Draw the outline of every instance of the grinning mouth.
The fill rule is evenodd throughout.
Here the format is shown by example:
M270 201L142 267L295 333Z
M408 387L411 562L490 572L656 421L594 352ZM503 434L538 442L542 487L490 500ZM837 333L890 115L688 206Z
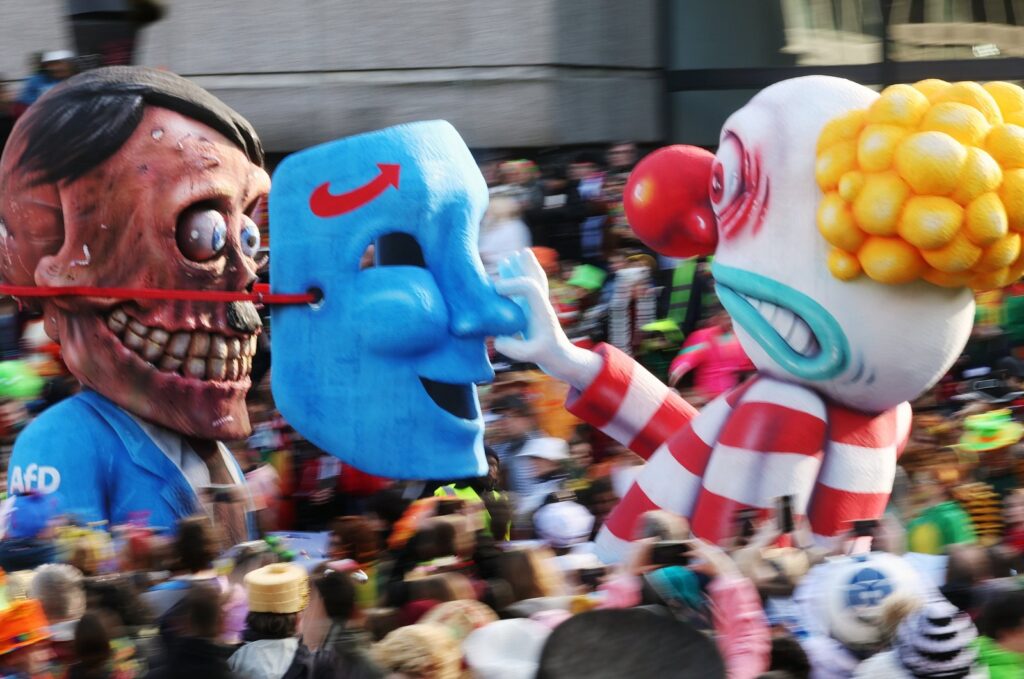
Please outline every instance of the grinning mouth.
M821 348L816 336L806 321L789 309L781 306L740 293L740 294L768 323L789 346L792 350L804 357L812 358L820 353Z
M188 332L170 332L164 329L149 327L128 316L122 308L117 308L106 317L107 326L123 345L161 372L204 381L237 382L244 380L250 375L256 348L256 335L232 336L200 331Z
M711 266L719 298L737 326L746 332L782 370L797 378L816 381L829 380L837 376L848 367L850 355L849 342L840 324L826 308L809 296L776 280L753 272L724 265L717 259Z
M419 377L424 388L435 404L456 417L466 420L475 420L480 414L474 385L445 383L434 381L424 377Z

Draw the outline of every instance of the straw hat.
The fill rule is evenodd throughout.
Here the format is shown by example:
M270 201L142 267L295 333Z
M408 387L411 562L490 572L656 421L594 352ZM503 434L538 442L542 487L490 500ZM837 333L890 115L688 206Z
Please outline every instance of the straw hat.
M253 571L246 575L244 580L248 594L250 612L285 614L297 613L305 609L308 604L309 593L308 576L305 570L293 564L286 563L270 564Z
M0 656L5 655L19 649L45 640L50 637L48 622L38 601L31 599L24 599L12 603L11 607L0 615Z

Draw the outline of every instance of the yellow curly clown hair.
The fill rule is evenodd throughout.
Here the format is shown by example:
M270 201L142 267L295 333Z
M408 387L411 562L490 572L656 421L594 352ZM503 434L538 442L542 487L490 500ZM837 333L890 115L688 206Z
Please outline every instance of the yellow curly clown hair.
M817 142L816 180L824 195L817 214L818 229L831 246L827 263L832 274L842 280L852 280L863 274L880 283L899 284L921 279L943 287L969 286L977 290L995 289L1018 280L1024 271L1021 235L1024 231L1024 88L1008 83L947 82L935 79L887 87L868 109L852 111L828 122Z

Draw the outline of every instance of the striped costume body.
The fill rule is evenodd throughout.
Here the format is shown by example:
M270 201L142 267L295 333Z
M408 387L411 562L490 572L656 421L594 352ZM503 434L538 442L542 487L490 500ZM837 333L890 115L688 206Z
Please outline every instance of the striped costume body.
M595 349L605 359L602 371L585 391L571 393L567 405L570 411L648 460L635 482L608 519L597 540L600 554L611 561L620 558L634 537L638 517L648 510L665 509L689 518L694 535L716 542L732 535L736 510L749 507L770 511L779 495L794 495L794 515L807 517L814 535L827 540L845 531L849 520L880 517L887 502L895 472L897 458L910 433L910 405L905 403L879 414L865 414L829 402L806 387L759 375L710 402L700 413L628 357L606 344Z

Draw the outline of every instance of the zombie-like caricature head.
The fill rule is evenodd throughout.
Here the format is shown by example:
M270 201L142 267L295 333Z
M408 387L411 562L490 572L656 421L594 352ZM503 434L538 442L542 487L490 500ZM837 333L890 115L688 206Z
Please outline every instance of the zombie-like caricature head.
M248 122L203 89L173 74L143 68L113 67L83 73L54 89L27 111L12 133L0 166L0 266L5 282L22 285L243 291L255 281L255 255L261 238L250 216L269 189L261 145ZM47 333L60 344L69 369L83 383L133 413L191 437L225 439L247 436L250 426L244 400L259 321L251 303L223 304L153 300L122 301L80 297L57 297L42 303Z
M272 315L272 384L277 405L288 421L313 442L368 472L395 478L452 478L484 475L487 469L482 450L483 425L474 384L493 378L483 338L514 333L525 326L517 305L497 295L485 274L477 250L478 225L487 204L487 187L463 141L447 122L421 122L348 138L303 151L286 159L276 171L270 205L272 239L271 282L276 292L320 290L324 297L312 307L278 307ZM370 244L375 244L375 266L360 270L360 260Z

